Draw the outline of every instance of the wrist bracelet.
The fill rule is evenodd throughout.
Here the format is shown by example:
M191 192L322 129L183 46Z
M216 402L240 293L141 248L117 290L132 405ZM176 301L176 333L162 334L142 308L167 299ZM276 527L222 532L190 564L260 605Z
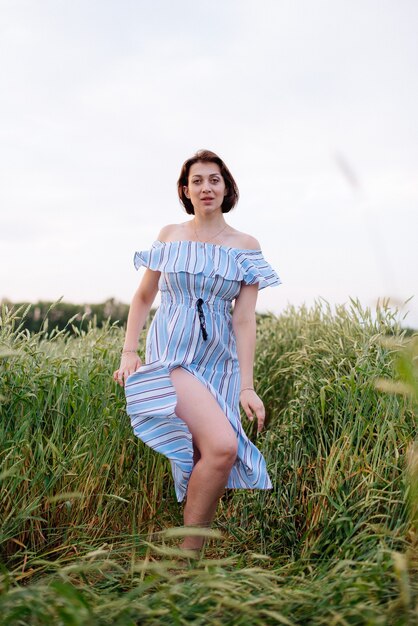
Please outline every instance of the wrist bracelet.
M122 354L129 353L137 353L137 350L122 350Z
M256 390L252 387L247 387L242 389L241 388L240 393L246 390L251 390L255 391Z

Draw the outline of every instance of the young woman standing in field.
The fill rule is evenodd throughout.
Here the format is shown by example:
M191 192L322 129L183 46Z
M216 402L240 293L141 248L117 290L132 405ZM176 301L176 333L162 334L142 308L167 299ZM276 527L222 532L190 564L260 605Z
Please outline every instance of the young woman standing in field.
M253 374L256 329L255 310L258 289L281 284L279 277L264 258L258 240L229 226L223 218L238 202L238 188L230 172L222 160L213 152L201 150L183 164L178 182L178 195L191 220L163 227L150 249L135 253L134 264L147 268L132 301L120 366L114 373L114 380L126 389L127 409L135 434L147 444L170 459L178 501L187 500L184 509L184 525L190 527L210 526L224 488L270 489L271 485L263 456L244 434L240 419L239 402L250 420L257 419L259 432L266 418L263 403L254 389ZM137 354L138 339L158 290L161 294L161 303L151 323L146 342L146 356L144 365ZM182 543L182 548L200 550L203 544L202 537L187 536Z

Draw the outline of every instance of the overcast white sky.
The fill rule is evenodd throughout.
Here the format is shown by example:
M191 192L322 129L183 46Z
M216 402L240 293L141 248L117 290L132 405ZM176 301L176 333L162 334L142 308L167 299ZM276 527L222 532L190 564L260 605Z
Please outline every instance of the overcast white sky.
M322 297L333 303L344 303L352 296L373 307L377 298L388 296L402 301L412 296L410 322L418 326L417 278L418 174L418 36L418 3L414 0L214 0L210 3L197 0L0 0L0 296L13 300L63 299L76 302L97 302L112 297L129 302L140 277L131 263L134 251L149 248L163 224L188 220L177 200L176 183L182 162L199 148L211 148L227 162L242 192L239 205L227 218L234 227L257 236L266 257L282 277L283 286L260 291L258 309L279 312L289 302L295 305Z

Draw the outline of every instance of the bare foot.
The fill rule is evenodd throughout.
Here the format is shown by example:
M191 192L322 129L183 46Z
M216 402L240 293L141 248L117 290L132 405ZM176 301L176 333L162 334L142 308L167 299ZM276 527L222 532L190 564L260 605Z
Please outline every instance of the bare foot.
M183 543L178 547L185 553L183 554L189 558L190 558L195 560L200 558L201 555L203 550L203 547L198 548L185 546L183 541Z

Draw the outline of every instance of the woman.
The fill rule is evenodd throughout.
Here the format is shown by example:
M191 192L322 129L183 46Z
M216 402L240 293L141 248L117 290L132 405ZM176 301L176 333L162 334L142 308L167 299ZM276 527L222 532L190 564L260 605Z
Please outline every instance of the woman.
M263 403L254 389L253 378L256 327L255 308L258 290L269 285L280 285L280 279L264 258L256 239L229 226L223 217L238 202L238 188L228 168L215 153L203 149L184 163L178 182L178 192L181 203L193 218L180 224L171 224L163 227L150 249L135 253L134 264L147 268L132 301L120 366L113 378L126 389L127 407L135 434L151 447L167 456L171 462L177 497L181 502L187 494L184 512L184 526L209 526L213 520L218 502L226 487L270 489L271 485L262 455L246 436L240 422L239 402L250 420L257 419L259 433L263 426L265 415ZM137 355L138 338L159 288L161 292L161 302L147 334L145 365ZM203 544L202 537L187 536L181 546L186 549L200 550Z

